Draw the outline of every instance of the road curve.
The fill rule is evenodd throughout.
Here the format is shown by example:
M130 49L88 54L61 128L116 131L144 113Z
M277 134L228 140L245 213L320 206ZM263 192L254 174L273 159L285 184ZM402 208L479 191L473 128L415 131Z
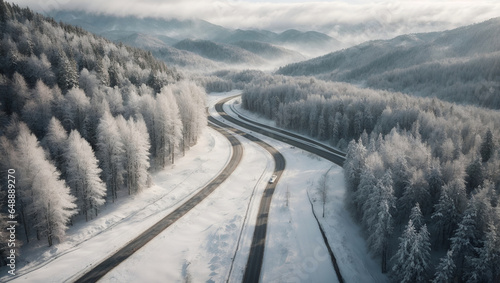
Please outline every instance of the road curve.
M225 119L237 125L266 136L284 142L301 149L308 151L326 159L342 167L345 160L345 153L327 146L309 138L302 136L280 129L261 124L250 120L238 114L239 118L243 117L245 121L237 119L227 114L223 109L223 104L232 99L241 95L235 95L221 100L215 107L216 111Z
M251 124L253 124L261 128L269 129L270 130L287 136L294 139L303 141L321 148L327 151L340 156L345 157L346 155L345 153L337 149L333 148L315 140L310 139L304 136L288 131L278 128L266 125L249 119L240 114L234 109L232 108L233 112L237 115L239 119ZM234 98L240 95L238 95L232 97Z
M226 113L223 109L224 103L238 96L231 96L218 102L215 106L216 111L225 119L237 125L289 144L305 150L320 156L342 167L345 160L345 153L329 147L318 142L296 134L283 130L258 123L250 120L238 114L238 117L244 121L236 119ZM261 231L257 236L257 230L261 216L260 211L259 213L249 258L247 264L243 281L244 283L259 282L265 243L265 236L260 235ZM321 232L326 245L339 282L344 282L338 265L325 234L320 226ZM252 253L254 249L254 244L262 247L262 251L257 250ZM267 224L267 213L266 215L266 226ZM270 205L270 198L268 205ZM307 142L308 144L302 143Z
M231 143L233 150L230 160L221 173L207 185L178 208L138 236L129 242L123 247L112 255L78 278L75 282L95 282L101 278L107 273L122 262L179 219L193 208L209 195L221 184L226 180L237 167L243 155L243 147L238 139L233 135L209 122L209 126L223 134ZM214 120L209 118L210 121Z
M273 157L275 164L274 173L277 177L273 183L268 183L264 191L260 202L256 224L252 240L249 257L246 266L245 273L243 279L243 283L250 283L259 282L264 254L267 231L267 224L271 201L277 184L285 168L286 164L285 160L282 154L272 146L250 134L230 126L209 116L209 120L242 136L258 144L268 151ZM227 114L222 112L222 105L229 99L223 99L216 104L215 108L223 118L227 118Z

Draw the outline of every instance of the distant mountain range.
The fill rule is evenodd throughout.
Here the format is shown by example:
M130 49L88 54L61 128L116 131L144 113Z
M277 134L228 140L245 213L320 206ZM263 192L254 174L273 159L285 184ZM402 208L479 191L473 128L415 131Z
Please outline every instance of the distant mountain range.
M287 75L314 75L326 80L341 81L366 85L367 87L400 91L423 96L436 96L443 99L456 102L470 103L493 108L500 108L500 17L485 22L442 32L414 34L399 36L390 40L371 41L352 47L302 62L290 64L279 69L277 73Z
M101 14L94 14L78 11L53 11L47 15L59 21L78 26L116 42L120 42L132 46L148 49L157 54L161 51L163 60L170 62L179 62L187 60L192 52L194 62L203 62L196 55L212 61L227 64L249 64L253 66L271 64L283 64L295 62L334 50L338 49L341 43L327 35L319 32L311 31L304 32L292 29L280 33L264 30L235 30L212 24L203 20L185 20L150 18L140 18L132 16L121 17ZM176 52L172 48L189 52ZM172 58L168 56L181 56L181 58ZM198 66L191 66L185 65L196 69ZM206 61L201 64L207 67ZM218 65L215 63L207 65Z

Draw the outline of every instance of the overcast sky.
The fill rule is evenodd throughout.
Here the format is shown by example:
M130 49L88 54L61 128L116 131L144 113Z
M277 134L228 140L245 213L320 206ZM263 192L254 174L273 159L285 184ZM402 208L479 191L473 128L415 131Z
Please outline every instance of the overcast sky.
M9 0L22 6L28 6L38 11L46 11L54 9L78 9L93 12L101 12L119 15L131 15L173 18L198 18L230 28L259 28L280 31L290 28L295 28L303 30L319 30L334 36L344 33L346 28L356 29L359 25L364 25L363 32L371 29L379 31L385 29L389 35L447 29L483 21L495 17L500 17L500 1L492 0L467 1L463 0L391 1L346 0L328 1L272 0L146 0L139 1L122 0Z

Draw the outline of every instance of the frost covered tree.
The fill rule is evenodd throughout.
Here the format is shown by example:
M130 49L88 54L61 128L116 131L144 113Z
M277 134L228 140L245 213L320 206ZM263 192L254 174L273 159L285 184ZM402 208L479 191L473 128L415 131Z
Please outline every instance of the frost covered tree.
M85 216L87 222L93 213L97 216L99 207L105 204L106 188L100 177L101 170L98 166L98 162L90 145L85 139L83 139L77 130L72 130L68 137L67 146L65 153L66 173L66 179L74 194L77 198L77 203L80 210Z
M47 151L48 151L51 158L55 162L58 169L64 174L64 154L66 146L68 135L61 123L56 117L52 117L50 121L47 129L47 133L42 140L42 144Z
M98 94L99 90L99 80L96 75L95 72L90 72L85 68L81 70L79 78L79 87L83 90L84 90L85 94L90 97L93 97Z
M416 243L417 233L413 224L410 219L402 235L399 239L399 247L396 254L393 256L392 260L394 264L392 268L392 276L394 279L394 281L401 282L409 282L410 277L411 273L410 268L407 263L410 257L413 245ZM405 278L405 276L408 272L408 278Z
M466 175L467 173L465 180L466 181L467 193L470 193L475 189L482 185L484 181L483 167L480 158L475 158L469 165L466 170Z
M325 215L325 205L327 201L328 189L328 172L331 170L329 170L322 175L319 181L318 186L318 190L320 194L320 198L322 205L322 216L324 219Z
M350 207L356 211L358 210L357 204L358 200L356 199L357 191L361 181L362 173L364 169L367 152L365 146L360 142L351 141L349 144L346 157L346 160L343 166L344 168L344 176L347 189L346 194L346 201Z
M126 182L126 186L129 194L134 194L147 187L149 175L148 174L148 170L150 166L149 161L149 147L150 149L149 137L144 120L139 116L135 122L131 117L127 122L120 114L117 119L117 123L118 127L124 147L124 151L123 156Z
M80 132L84 132L85 128L84 128L86 117L89 113L90 107L90 100L81 89L77 88L73 88L66 93L65 98L61 106L63 111L64 118L61 122L68 131L74 129L78 130Z
M468 207L464 213L462 218L451 240L451 248L455 256L454 261L459 272L458 276L461 277L465 276L471 272L469 264L470 264L469 259L474 257L476 253L476 249L479 247L481 235L480 234L477 211L477 208L471 200Z
M11 112L16 113L20 113L24 106L27 100L29 99L30 93L28 86L23 76L16 72L13 75L11 82L11 97L10 101L11 105L10 108ZM9 105L5 105L9 109Z
M45 153L39 144L36 138L29 130L25 124L21 123L19 133L15 141L17 160L15 166L19 175L17 186L19 205L19 210L27 241L29 241L30 231L35 230L38 238L42 236L46 236L50 247L53 243L54 239L61 240L64 236L68 221L76 212L75 198L71 195L69 190L64 181L60 179L59 173L55 166L45 158Z
M437 266L433 281L431 282L436 283L443 283L454 282L455 266L453 259L453 252L452 250L448 250L447 255L442 258L441 259L439 265Z
M483 247L477 248L477 256L469 260L472 270L468 276L467 282L498 282L500 279L500 238L497 232L497 227L491 223L488 226L488 230L482 243Z
M481 145L480 149L480 153L482 158L482 162L487 162L492 156L494 152L494 148L493 135L491 130L488 130L486 134L486 136Z
M436 240L439 246L448 247L448 240L452 235L459 221L460 213L457 209L453 200L450 196L450 191L446 185L442 191L439 201L435 206L435 211L430 218L433 220L433 227L435 227L433 231L437 232Z
M408 183L406 187L402 196L398 199L397 204L398 209L399 213L399 217L398 221L401 223L405 223L403 219L408 219L409 214L411 213L411 209L415 206L416 203L428 203L425 201L431 199L428 190L428 185L425 179L421 170L413 170L411 174L411 178ZM428 211L431 209L427 209L424 211Z
M47 86L39 79L36 83L35 87L32 91L31 98L26 103L22 111L23 120L26 122L34 134L38 137L43 137L46 132L48 123L52 117L52 103L54 98L52 90Z
M394 193L397 198L400 198L403 194L406 188L410 186L411 172L407 161L404 156L398 156L394 164L391 169L393 173L393 181Z
M78 86L78 73L76 63L72 58L68 58L63 50L59 51L58 74L58 84L61 89L64 93L73 88Z
M396 282L426 282L429 276L430 254L430 237L426 225L423 225L419 231L416 230L411 219L410 219L400 240L399 248L393 259L395 263L392 270L392 275Z
M411 209L410 217L409 217L413 224L416 230L419 231L422 226L425 225L424 220L420 207L419 203L416 203L415 207Z
M365 214L364 220L369 226L368 230L370 234L368 238L368 244L371 251L376 255L381 255L381 269L383 273L387 272L387 264L389 243L393 228L393 218L391 212L394 207L395 199L393 193L391 174L390 169L376 184L376 186L372 188L372 191L366 203L371 203L366 206L369 212Z
M167 87L163 87L156 98L155 117L155 125L154 129L155 135L155 144L152 145L155 147L157 166L160 168L164 168L169 160L173 164L174 162L175 148L179 146L182 138L182 122L180 118L179 109L176 101L171 89Z
M100 161L103 171L103 175L107 185L108 193L111 197L113 201L117 198L117 192L123 184L123 175L124 171L123 167L124 147L116 121L109 112L106 112L100 120L97 130L97 155Z
M178 89L173 91L177 102L182 123L182 144L181 149L184 153L186 148L190 147L196 143L199 135L206 124L205 99L205 92L199 87L193 83L179 83Z

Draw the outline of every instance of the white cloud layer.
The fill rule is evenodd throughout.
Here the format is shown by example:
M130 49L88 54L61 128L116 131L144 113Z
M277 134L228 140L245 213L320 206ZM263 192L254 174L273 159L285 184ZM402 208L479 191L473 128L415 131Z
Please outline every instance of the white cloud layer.
M462 1L458 0L438 1L393 1L375 2L363 0L351 1L326 1L320 2L275 0L271 1L203 0L146 0L142 1L124 0L88 0L84 1L70 0L15 0L14 2L22 6L28 6L38 11L47 11L55 9L80 10L118 15L131 15L186 19L197 18L201 19L230 28L256 28L280 31L292 28L304 30L318 30L350 42L360 42L366 39L381 38L387 38L400 34L418 32L442 30L484 21L488 19L500 16L500 1Z

